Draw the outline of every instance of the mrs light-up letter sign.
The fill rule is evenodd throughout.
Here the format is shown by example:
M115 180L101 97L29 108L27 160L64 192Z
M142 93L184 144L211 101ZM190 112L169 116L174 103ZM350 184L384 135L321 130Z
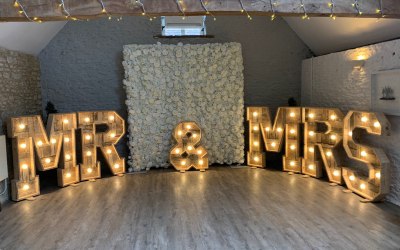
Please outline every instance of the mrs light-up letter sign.
M389 191L390 184L389 161L385 153L380 149L359 144L353 137L353 131L357 128L365 130L368 134L379 135L389 132L390 125L384 114L367 112L351 111L345 116L340 110L332 108L279 108L272 128L267 107L247 107L247 118L250 127L249 138L248 166L265 167L265 157L261 145L261 137L263 140L267 151L279 152L281 148L284 128L286 136L286 154L283 158L283 170L299 173L317 178L321 178L324 169L329 181L334 184L345 184L349 190L365 198L363 201L381 201ZM334 152L342 145L348 157L365 164L368 168L368 176L364 176L361 172L348 167L340 166L339 156ZM299 144L299 126L300 122L304 123L304 145ZM298 147L303 147L303 154L299 155Z
M50 114L47 126L47 130L45 130L43 122L39 115L10 118L7 124L7 132L9 137L12 138L13 152L14 174L11 183L12 200L17 201L31 198L40 194L39 178L36 174L36 168L40 171L45 171L57 168L58 180L58 186L63 187L88 179L100 178L100 171L99 164L96 160L96 148L99 147L103 153L114 175L120 174L125 172L125 168L124 159L119 157L114 145L118 142L125 132L124 120L114 111L98 111L94 112L82 112L78 113L79 119L77 123L77 113L61 114ZM81 128L83 137L82 148L83 163L80 168L77 164L76 153L75 131L78 127ZM101 133L97 133L95 127L99 124L105 124L108 128L107 132ZM35 153L36 151L37 161L35 161Z

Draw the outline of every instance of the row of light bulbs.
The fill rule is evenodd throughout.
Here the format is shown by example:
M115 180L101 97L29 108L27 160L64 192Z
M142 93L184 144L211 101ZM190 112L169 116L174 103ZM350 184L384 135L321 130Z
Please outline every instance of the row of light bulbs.
M367 123L370 119L366 116L362 116L360 119L362 123ZM368 157L368 154L365 150L361 150L360 155L363 159L364 158ZM374 121L373 126L378 129L381 125L378 121ZM329 116L330 120L335 121L338 117L334 114ZM333 156L332 151L327 151L325 155L329 158ZM337 177L341 174L339 170L334 170L333 175ZM335 141L338 137L333 133L330 137L331 140ZM309 113L308 118L312 119L316 118L314 113ZM364 190L366 187L366 183L361 183L359 188ZM290 161L289 164L290 166L295 167L297 163L294 161ZM313 170L315 169L315 165L313 164L308 165L308 169ZM255 162L259 162L260 160L259 156L254 156L253 159ZM289 113L289 117L294 118L297 116L294 112ZM380 172L376 172L375 177L379 180L381 176ZM290 129L289 134L296 134L296 129ZM315 131L309 131L309 136L312 137L315 135ZM355 181L355 177L356 176L352 175L348 177L351 181ZM290 150L296 150L296 145L290 145ZM309 152L314 154L314 147L309 147ZM258 117L258 112L253 112L253 117ZM256 141L252 143L255 146L259 146L259 142ZM283 130L281 127L277 128L277 132L282 132ZM253 130L258 131L258 125L253 127ZM274 147L276 146L276 143L272 141L271 146ZM270 131L270 127L266 127L265 129L267 132ZM348 136L353 136L352 131L350 131Z
M14 7L19 8L18 12L26 17L30 21L41 23L43 22L37 17L29 17L24 7L19 0L14 0ZM64 0L60 0L59 6L64 14L66 19L70 19L74 21L79 19L75 17L72 17L68 11L65 6ZM276 8L278 5L278 1L269 0L270 8L272 13L270 17L271 21L275 20L276 16ZM140 5L142 9L142 16L147 16L150 21L156 19L156 16L151 16L146 13L145 7L141 0L135 0L136 4ZM183 21L186 17L185 11L186 7L184 5L184 0L176 0L177 5L179 10L182 14ZM327 4L330 9L330 17L334 20L337 18L334 12L335 4L334 0L330 0ZM304 0L300 0L300 7L303 12L302 19L305 20L311 19L310 18L307 13L306 7L303 1ZM208 1L200 0L201 5L204 10L206 15L211 15L216 22L216 17L207 9ZM101 5L101 13L106 14L109 20L112 20L112 15L107 11L103 1L102 0L98 0ZM376 14L378 14L381 18L385 17L383 10L383 0L379 0L379 8L376 9ZM359 4L359 0L354 0L352 6L356 11L359 16L363 14ZM240 11L246 15L249 20L252 20L252 18L243 4L242 0L238 0L241 7ZM122 16L116 19L118 21L122 20Z

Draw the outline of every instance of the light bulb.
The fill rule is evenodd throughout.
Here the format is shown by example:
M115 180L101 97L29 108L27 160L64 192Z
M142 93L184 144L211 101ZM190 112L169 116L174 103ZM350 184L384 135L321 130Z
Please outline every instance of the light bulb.
M112 150L111 149L107 149L107 154L111 154L112 152Z
M24 124L19 124L19 128L21 129L25 129L26 125Z
M176 133L180 136L182 135L182 131L180 130Z
M112 138L113 138L117 135L115 133L111 133L110 136Z
M187 129L191 129L192 128L191 125L187 125L186 127Z
M190 145L186 148L189 150L193 150L193 146Z
M54 144L57 142L56 139L51 139L51 143Z
M368 121L368 117L364 116L362 116L361 121L363 122L367 122Z
M20 147L23 149L25 149L27 147L26 143L22 143L21 145L20 143Z
M69 172L68 172L65 174L66 178L69 178L73 175Z
M379 128L380 127L380 123L377 121L375 122L373 123L375 124L373 124L375 128Z
M296 146L295 145L291 145L290 148L291 150L295 150L296 148Z
M64 119L63 122L64 124L68 124L69 122L69 120L68 119Z
M23 186L23 190L29 190L30 186L28 184L24 184Z
M295 113L293 112L292 112L288 115L291 117L295 117Z
M336 120L337 116L334 114L333 113L330 117L331 120Z
M37 144L40 148L43 144L43 143L41 140L37 142Z
M270 127L266 127L265 129L268 133L270 131Z
M312 117L313 119L315 115L313 113L309 113L308 117L312 119Z
M294 161L290 161L290 166L295 166L295 162Z
M314 151L314 147L309 147L309 152L313 153Z
M277 128L278 133L279 132L282 132L283 130L283 129L279 127L280 128Z
M313 131L309 131L309 136L314 136L315 132Z
M110 115L109 118L110 121L113 121L115 119L113 115Z
M28 169L28 165L26 164L22 164L21 168L24 170Z
M367 152L365 151L361 151L361 155L362 157L366 157L367 156Z
M336 140L337 138L337 136L335 135L331 135L330 138L332 140Z
M88 173L92 173L93 171L93 169L92 168L88 168L87 171Z
M114 166L115 169L118 169L120 166L117 162Z
M274 142L272 142L271 145L272 147L276 147L276 143Z
M90 135L86 135L85 138L86 140L90 140L91 138L91 136Z
M311 164L307 167L309 168L307 169L314 170L314 168L315 168L313 164Z
M295 132L295 129L291 129L290 132L290 134L295 134L296 130Z
M199 165L203 165L204 161L203 160L199 160L198 164L199 162Z
M253 117L257 117L258 116L258 112L253 112Z
M193 138L197 138L197 134L194 133L192 134Z
M183 166L186 165L186 161L182 160L184 161L181 161L181 165Z
M70 160L71 158L72 157L68 154L66 154L65 157L66 160Z
M203 151L199 149L197 152L197 154L202 154L203 152Z
M379 179L381 178L381 173L380 172L376 172L375 175L376 178Z
M180 153L180 149L175 149L175 153L178 154Z
M329 157L333 156L332 155L332 152L330 151L329 151L325 154Z
M259 161L259 157L257 156L256 156L253 158L255 162L258 162Z
M65 137L64 140L64 142L68 143L70 140L68 137Z
M333 175L337 177L338 175L339 177L340 172L338 170L334 170L333 173Z
M367 186L363 183L361 184L360 185L360 189L364 190L366 187Z
M90 118L88 117L87 117L83 120L88 123L89 121L90 123Z
M258 131L258 126L253 126L253 130L255 131Z
M258 146L259 144L258 140L257 142L256 140L253 144L255 145L253 146Z
M350 175L349 178L352 182L353 181L355 180L355 176L354 175Z
M46 158L45 160L45 164L46 162L47 164L51 162L51 159L50 158Z
M91 151L87 151L86 154L87 156L91 156L92 154L92 152Z
M351 131L349 131L348 134L351 138L353 136L353 132Z

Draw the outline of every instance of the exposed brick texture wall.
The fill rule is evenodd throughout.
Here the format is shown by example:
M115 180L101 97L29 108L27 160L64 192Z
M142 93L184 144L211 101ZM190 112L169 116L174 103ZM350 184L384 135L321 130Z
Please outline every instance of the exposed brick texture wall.
M8 117L33 114L41 114L42 104L40 86L40 71L38 59L32 56L21 53L0 48L0 120L4 129ZM4 195L0 198L0 202L5 200L8 196ZM2 129L0 134L5 134L6 130ZM3 183L0 187L3 188Z
M352 50L331 54L310 59L303 61L302 100L303 105L341 108L345 113L349 110L370 110L371 102L371 74L381 70L397 69L400 68L400 40L396 40ZM373 146L383 148L388 156L392 164L392 181L391 192L387 198L391 202L400 205L400 117L394 116L387 116L392 126L392 132L390 137L384 136L379 137L375 136L365 136L365 142ZM360 54L368 57L364 67L360 70L353 68L352 59L356 58Z

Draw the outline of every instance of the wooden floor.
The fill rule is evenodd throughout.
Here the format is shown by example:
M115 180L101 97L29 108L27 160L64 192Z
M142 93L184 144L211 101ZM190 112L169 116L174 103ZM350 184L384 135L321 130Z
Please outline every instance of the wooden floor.
M184 174L167 170L153 170L147 173L100 179L96 182L85 182L76 187L59 189L41 196L34 201L7 204L0 214L0 249L199 249L400 249L400 208L390 203L372 204L360 203L358 195L342 193L342 187L332 187L326 182L310 178L303 178L299 175L289 175L282 172L258 169L218 167L204 173L192 171Z

